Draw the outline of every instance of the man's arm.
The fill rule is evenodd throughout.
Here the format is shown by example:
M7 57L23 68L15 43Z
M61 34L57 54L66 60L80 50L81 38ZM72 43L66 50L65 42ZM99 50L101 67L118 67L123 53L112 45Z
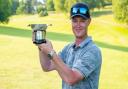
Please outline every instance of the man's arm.
M44 54L46 53L43 53L40 49L39 51L39 57L41 66L43 70L43 71L47 72L50 71L55 70L54 63L51 61L53 60L51 60L47 57L48 56Z
M70 85L76 84L78 82L84 78L84 77L79 71L75 70L72 69L68 67L56 53L54 53L52 59L50 60L48 59L48 55L52 50L53 52L53 47L52 49L51 44L48 40L46 44L41 44L37 46L42 50L40 51L43 52L43 56L42 53L40 53L41 64L43 69L46 71L49 71L55 69L59 74L62 79L63 80Z
M79 71L75 70L72 69L67 66L57 54L56 53L53 57L53 59L52 59L55 65L55 71L56 69L62 79L63 80L70 85L74 85L75 84L84 78L84 77Z

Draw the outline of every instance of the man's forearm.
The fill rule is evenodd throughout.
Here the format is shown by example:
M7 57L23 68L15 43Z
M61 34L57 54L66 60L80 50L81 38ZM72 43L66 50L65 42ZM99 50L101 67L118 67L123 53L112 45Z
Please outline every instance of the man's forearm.
M60 58L59 56L55 55L54 55L53 59L52 59L55 65L55 68L58 72L62 79L70 85L72 85L79 81L83 79L83 76L79 73L75 71L70 68L65 64L64 63Z
M41 51L39 49L39 56L42 69L47 72L48 71L54 70L52 61L48 58L46 54L45 54Z

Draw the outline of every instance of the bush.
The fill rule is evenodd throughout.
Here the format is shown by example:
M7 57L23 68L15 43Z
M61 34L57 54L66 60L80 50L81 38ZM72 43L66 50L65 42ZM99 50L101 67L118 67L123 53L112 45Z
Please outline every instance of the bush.
M16 11L16 14L24 14L25 10L25 5L22 5L18 7Z
M12 6L11 5L11 1L7 0L0 0L0 23L7 23L9 21L9 17L12 13L12 9L11 11Z
M114 16L118 21L123 22L128 24L128 2L127 4L128 0L114 0L112 1L113 7Z
M41 11L39 14L40 17L45 16L49 15L48 14L47 11Z
M41 16L42 17L43 16L47 16L48 14L46 7L42 5L40 5L37 7L37 11L40 17Z

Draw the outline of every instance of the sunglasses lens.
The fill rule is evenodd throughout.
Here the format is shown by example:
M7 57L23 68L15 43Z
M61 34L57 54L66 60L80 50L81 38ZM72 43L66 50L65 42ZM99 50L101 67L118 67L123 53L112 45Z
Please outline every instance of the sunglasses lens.
M75 13L86 14L87 10L88 9L82 8L73 8L72 11L72 13L77 14ZM78 13L78 11L79 11L79 12Z
M72 13L76 14L78 12L78 8L73 8L72 11Z
M75 13L86 14L87 10L88 9L82 8L73 8L72 11L72 13L77 14ZM78 13L78 11L79 11L79 12Z
M86 14L87 10L88 9L82 8L79 9L81 14Z

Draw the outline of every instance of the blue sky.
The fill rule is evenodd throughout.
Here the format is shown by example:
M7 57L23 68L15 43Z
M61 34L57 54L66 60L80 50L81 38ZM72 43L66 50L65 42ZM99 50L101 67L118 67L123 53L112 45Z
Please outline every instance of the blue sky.
M36 0L41 2L44 3L44 0Z

